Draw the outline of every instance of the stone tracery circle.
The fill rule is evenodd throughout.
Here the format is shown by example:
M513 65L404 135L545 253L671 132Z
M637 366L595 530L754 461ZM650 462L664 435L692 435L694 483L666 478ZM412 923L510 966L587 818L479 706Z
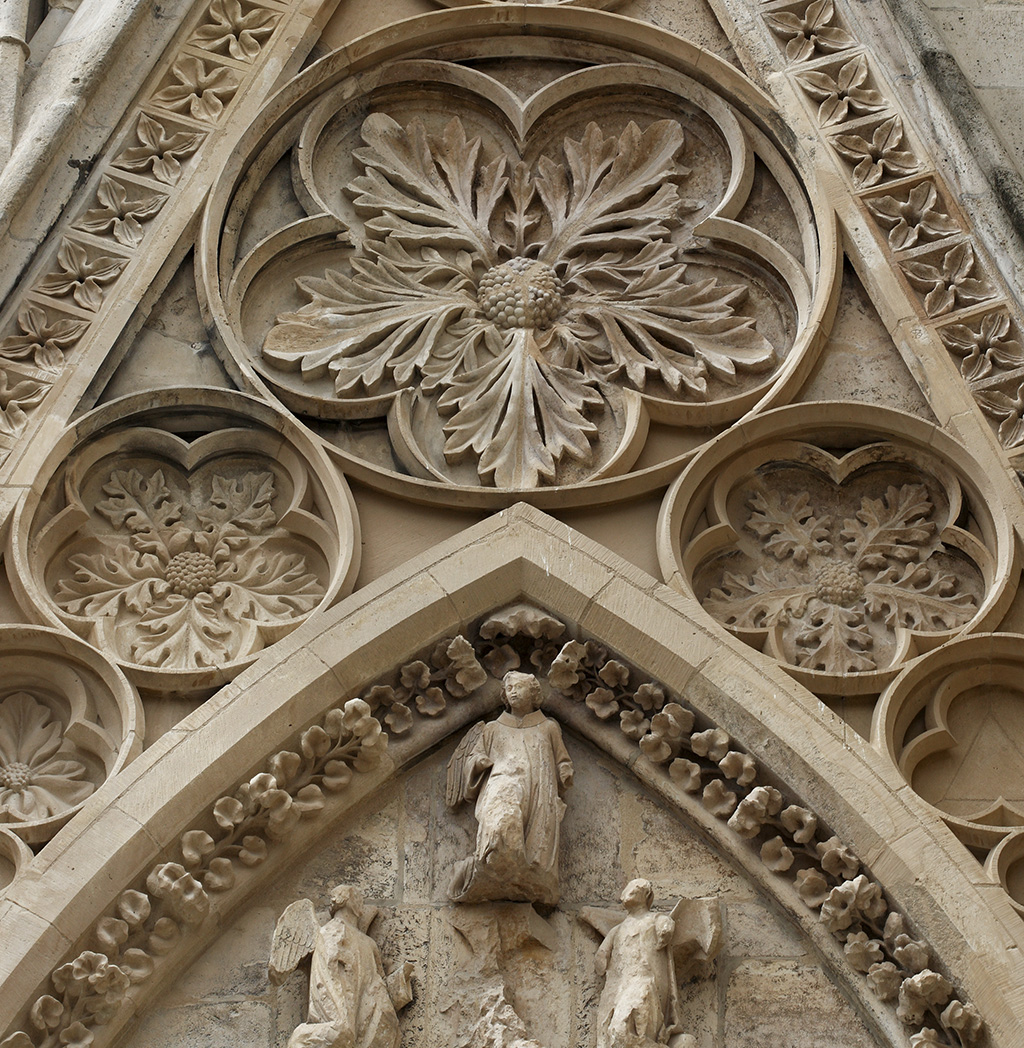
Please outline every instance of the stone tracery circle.
M712 617L742 639L777 659L789 673L819 695L877 695L905 664L948 639L996 623L1012 596L1016 554L1009 522L987 491L982 472L961 447L927 423L899 412L867 406L843 412L854 421L836 425L834 406L815 404L781 408L737 429L698 456L667 493L659 522L659 559L667 583L697 598Z
M350 476L419 499L450 501L453 487L464 504L495 507L523 497L539 505L600 502L661 484L700 442L765 399L783 397L813 360L830 316L836 257L831 214L811 201L779 149L747 115L763 104L750 84L723 64L715 90L697 82L684 46L639 60L631 54L628 22L592 11L583 16L573 51L592 66L559 76L524 101L500 79L458 62L495 46L476 38L492 30L514 40L515 61L533 61L564 45L560 13L530 6L515 13L531 30L529 37L493 11L475 10L459 44L436 52L413 43L385 65L365 56L355 67L339 55L295 82L241 144L205 215L200 265L202 290L222 351L251 368L292 410L309 417ZM775 240L745 205L756 176L781 219ZM271 187L290 196L285 225L260 206ZM596 96L604 107L599 121L590 120ZM642 103L624 85L644 85ZM596 40L620 39L612 54Z
M97 410L66 433L41 473L47 481L18 508L11 539L14 583L23 606L41 622L67 627L113 654L136 683L156 691L213 689L232 677L261 652L351 587L358 565L358 529L348 489L317 446L275 409L247 397L218 390L190 391L184 404L170 391L130 397Z

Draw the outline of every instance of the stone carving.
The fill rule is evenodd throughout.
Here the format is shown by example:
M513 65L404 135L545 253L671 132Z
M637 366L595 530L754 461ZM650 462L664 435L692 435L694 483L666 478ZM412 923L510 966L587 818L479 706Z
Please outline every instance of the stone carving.
M887 104L883 96L869 84L869 71L865 57L860 55L839 63L833 77L828 71L821 69L799 73L796 78L806 92L820 102L817 114L820 125L827 126L843 122L850 117L873 113L885 108Z
M983 409L992 410L996 405L987 399L985 392L973 385L995 373L1001 378L1007 373L1024 367L1024 348L1012 328L1010 314L996 310L968 322L947 325L941 332L943 342L952 353L961 358L960 370L964 378L971 384L977 398ZM1017 446L1024 437L1024 433L1011 428L999 434L1005 447Z
M26 691L10 693L0 701L0 821L21 822L45 819L75 807L95 790L95 783L89 780L86 766L81 761L62 724L54 718L50 708L37 701Z
M101 180L97 192L98 208L89 209L75 227L99 235L110 233L118 243L133 248L141 242L145 233L142 224L156 215L167 200L167 195L122 182L105 175Z
M124 170L143 173L151 173L154 178L163 183L174 186L182 175L182 161L192 157L198 150L206 137L205 132L176 130L168 131L164 124L145 113L140 113L135 132L139 145L130 146L117 156L113 163Z
M167 109L172 112L185 113L196 119L206 123L216 123L222 115L225 106L234 96L242 82L233 69L206 62L202 59L184 54L172 66L168 77L169 83L155 93L152 99L153 104Z
M413 999L410 978L413 966L407 961L386 977L378 946L367 933L378 911L364 903L360 892L348 885L338 885L331 892L330 920L320 927L310 900L301 900L288 906L277 923L271 950L270 979L277 986L302 962L311 957L308 1017L289 1037L288 1048L398 1048L401 1042L397 1013Z
M35 379L14 377L5 369L0 369L0 433L11 438L19 436L27 426L28 420L27 412L40 403L50 387L50 383Z
M932 257L932 261L906 261L899 263L911 285L922 294L926 314L931 317L941 316L963 306L973 304L994 297L994 289L984 276L970 276L979 270L971 242L964 241Z
M988 518L984 496L967 496L978 470L951 445L938 457L933 446L877 442L882 427L864 429L864 443L838 458L826 449L833 437L816 437L814 442L787 443L809 432L795 409L781 409L771 427L773 434L754 455L738 438L709 455L685 482L703 485L700 504L707 507L708 521L697 526L696 508L683 502L682 485L666 499L662 522L691 520L663 546L663 571L692 590L709 614L743 639L764 649L820 694L878 693L911 654L979 622L1005 585L993 586L993 556L1006 557L992 543L990 530L967 534L974 520ZM932 441L936 431L928 426L919 436ZM974 535L990 535L983 546ZM857 443L848 433L844 446Z
M180 862L163 861L154 866L139 886L120 893L113 911L99 920L93 932L100 953L87 949L51 973L52 990L37 999L30 1013L32 1035L18 1030L0 1042L3 1048L55 1048L77 1043L87 1045L118 1013L131 986L146 982L160 965L171 958L189 932L203 925L215 910L215 897L233 890L240 874L264 863L275 847L290 837L303 819L315 818L325 806L328 796L344 793L355 775L372 771L386 754L387 737L363 700L351 699L299 734L294 750L282 750L269 759L268 768L215 802L207 812L204 824L214 830L190 829L180 836Z
M912 151L900 147L904 145L904 134L902 122L898 116L889 116L872 129L870 139L858 134L843 134L835 136L834 143L836 150L853 166L853 179L857 186L862 188L875 185L888 178L907 177L920 169L920 163Z
M94 312L101 307L106 293L105 287L115 281L127 263L125 258L99 255L85 246L65 237L62 241L57 253L56 262L58 269L47 274L35 287L36 291L59 298L71 296L77 305Z
M559 158L543 158L533 169L520 159L490 158L479 138L468 139L461 120L453 119L436 139L418 120L405 129L386 114L374 114L362 126L363 148L354 154L366 172L347 187L370 235L352 262L353 277L338 271L299 282L311 303L279 318L264 341L263 358L276 366L314 377L331 372L337 397L371 396L385 389L417 388L433 395L444 421L444 456L450 464L472 458L482 482L519 489L557 481L562 460L593 461L590 445L599 432L591 417L603 408L605 382L614 376L640 392L651 382L685 399L706 397L709 374L730 380L738 370L761 371L773 365L775 350L738 309L747 292L741 286L691 279L668 238L680 216L703 205L680 197L676 185L690 173L677 159L686 144L682 126L667 119L609 136L591 122L579 140L564 138Z
M837 21L834 0L813 0L797 11L779 11L764 15L765 20L772 32L785 42L785 55L790 62L802 62L823 54L831 54L853 46L857 41L843 28L833 23Z
M278 413L235 395L202 393L196 409L211 432L185 440L161 427L169 422L159 411L147 411L147 427L132 427L130 408L122 404L105 412L110 430L95 416L101 436L90 440L90 423L76 431L74 452L52 456L49 486L56 499L40 509L32 498L20 513L17 566L21 594L51 621L62 623L116 655L137 679L156 689L208 688L229 678L257 652L286 635L349 580L353 552L351 507L343 483Z
M581 915L604 934L595 962L597 974L605 979L598 1008L597 1048L652 1048L656 1045L670 1045L674 1048L695 1048L696 1040L682 1029L678 986L695 964L715 959L721 940L721 922L716 903L696 907L681 900L670 914L652 912L653 886L643 878L629 881L620 897L627 914L611 917L589 908Z
M17 320L19 332L5 337L0 343L0 359L7 361L18 361L34 367L50 376L58 374L64 367L64 351L76 343L89 325L86 321L58 314L37 304L31 304L20 310Z
M692 817L703 811L757 850L767 869L792 881L798 895L842 945L847 960L881 1001L899 1005L898 1017L921 1043L960 1048L975 1043L985 1028L976 1007L957 998L947 977L933 971L928 943L913 937L898 909L889 906L878 884L862 871L860 861L808 808L788 802L776 787L757 784L759 766L725 731L691 711L665 689L590 638L552 643L566 633L565 625L546 612L519 603L488 615L468 637L445 638L438 647L467 644L485 665L530 665L547 674L558 695L586 711L598 733L607 729L609 698L587 699L600 687L610 692L624 715L658 708L639 743L640 757L665 772L667 791L675 790ZM124 995L120 971L132 985L145 981L182 946L189 930L203 925L211 915L212 898L235 888L237 867L258 867L303 819L315 818L324 807L326 794L343 794L355 774L373 771L385 751L387 739L367 702L354 698L302 733L293 749L275 754L265 770L214 803L203 824L216 827L217 840L202 828L181 835L181 862L161 862L150 871L143 890L123 891L113 913L97 922L94 935L104 954L86 951L53 973L54 995L46 993L33 1006L32 1034L17 1029L0 1043L0 1048L53 1048L85 1035L95 1036L111 1019ZM480 1033L482 1046L492 1032L519 1048L536 1048L509 1002L502 979L489 977L503 950L553 942L549 925L527 904L457 905L450 918L472 954L481 959L473 968L490 979L485 991L476 973L453 993L464 1002L467 1028ZM89 972L105 987L103 1005L92 1003ZM633 717L619 716L622 733L637 739ZM414 705L409 716L434 719ZM686 798L700 793L702 803L695 809ZM76 994L88 997L83 1009Z
M214 0L207 11L207 20L197 28L189 39L189 43L215 54L225 54L238 61L251 62L258 56L263 45L272 33L280 19L280 14L248 2L243 4L240 0Z
M447 805L451 808L473 801L477 830L474 854L456 864L449 895L454 901L468 903L496 900L526 900L553 907L558 901L558 850L561 820L566 807L560 796L572 783L573 769L557 724L541 712L542 690L534 675L512 671L504 676L504 693L507 711L490 723L479 722L464 736L448 767Z
M888 232L888 245L894 251L908 249L920 243L925 243L956 234L960 231L960 224L946 212L944 203L940 201L934 181L929 180L918 183L909 189L892 194L867 198L866 202L869 209L878 221Z
M545 489L617 479L630 471L646 444L650 421L669 425L657 461L683 456L714 427L743 413L776 381L795 373L784 362L817 351L808 326L824 312L830 288L830 235L809 236L816 221L773 145L740 121L732 105L682 76L633 63L553 78L527 106L484 71L449 61L389 66L392 102L370 97L358 117L347 99L310 88L303 120L275 147L295 150L295 203L307 216L285 228L253 196L237 201L253 234L230 229L203 247L204 276L225 350L246 358L292 407L330 422L336 452L373 483L438 499L455 484L480 506L505 502L500 492L525 491L543 501ZM670 91L676 102L635 103L616 93L615 113L594 121L589 91L610 91L610 80L647 85L658 100ZM444 118L418 100L426 85L454 100L458 112ZM264 182L268 167L255 156L238 160ZM217 208L233 206L226 190Z
M0 627L0 824L32 844L49 839L109 775L121 769L141 748L136 732L141 728L141 709L125 678L92 649L73 638L30 627Z
M108 497L94 507L114 528L101 553L72 553L67 560L72 574L59 580L54 599L66 612L85 618L110 617L122 622L127 614L132 627L117 648L122 657L144 666L194 668L224 664L250 649L260 624L281 625L311 610L325 594L318 576L308 571L304 555L279 549L285 537L276 525L274 475L269 472L246 472L238 476L211 475L208 485L168 481L163 471L147 472L131 469L113 471L101 491Z

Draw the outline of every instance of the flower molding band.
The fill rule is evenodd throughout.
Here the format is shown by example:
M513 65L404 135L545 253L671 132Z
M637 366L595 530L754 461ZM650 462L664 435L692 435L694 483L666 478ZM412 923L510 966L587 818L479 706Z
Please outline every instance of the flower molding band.
M501 41L512 66L570 53L578 69L555 76L525 101L506 83L461 60L491 54L510 29L506 11L479 9L455 46L418 48L382 67L336 54L288 86L243 139L207 209L200 262L206 305L228 368L263 380L290 408L313 420L350 476L414 497L476 505L506 505L515 491L540 504L558 487L560 503L589 504L658 486L714 430L793 388L811 365L834 311L837 256L832 215L807 191L761 119L767 101L734 70L676 40L672 59L645 39L630 53L628 22L591 11L567 42L562 12L523 10L537 31ZM275 214L262 205L269 194L289 199ZM609 50L601 37L614 27L620 44Z
M349 586L355 575L359 545L353 508L344 482L301 430L269 406L224 391L189 391L189 401L172 389L140 412L132 398L99 409L68 432L50 459L46 490L22 504L12 531L13 559L20 599L42 622L63 624L115 654L136 683L156 691L215 688Z

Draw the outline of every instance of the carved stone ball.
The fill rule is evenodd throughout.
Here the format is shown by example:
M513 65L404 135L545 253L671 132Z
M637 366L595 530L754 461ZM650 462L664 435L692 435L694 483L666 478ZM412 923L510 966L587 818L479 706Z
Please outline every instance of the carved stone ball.
M864 582L858 571L850 565L840 563L825 565L817 574L815 580L816 596L827 603L841 606L851 604L861 598L864 592Z
M8 764L0 764L0 787L16 792L20 792L31 783L31 770L24 762L14 761Z
M544 328L550 326L562 309L561 282L552 268L545 263L520 256L516 256L486 272L480 280L477 291L478 302L486 317L502 328Z
M183 552L175 555L170 561L166 570L166 577L175 593L191 599L202 592L208 592L216 580L217 574L216 564L208 555L198 552Z

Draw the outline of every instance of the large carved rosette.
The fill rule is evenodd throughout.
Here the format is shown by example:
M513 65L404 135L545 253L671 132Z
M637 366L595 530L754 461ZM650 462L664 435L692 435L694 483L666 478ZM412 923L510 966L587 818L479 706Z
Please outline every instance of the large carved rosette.
M1015 556L1009 522L985 488L982 471L959 446L928 424L897 412L864 406L840 426L833 423L836 405L820 404L778 409L735 431L697 458L667 494L660 521L659 553L666 582L697 597L706 612L741 639L771 655L817 695L876 696L906 662L957 635L997 622L1012 596Z
M141 702L126 678L96 650L65 632L26 626L0 626L0 825L6 832L0 839L0 892L17 876L27 857L17 840L33 844L48 841L111 774L115 774L141 751L143 731Z
M502 64L476 60L495 46L478 39L353 71L340 56L299 81L244 142L207 213L202 259L205 292L222 348L260 376L286 404L309 419L354 476L421 498L449 499L453 484L464 502L487 506L509 501L511 491L544 503L546 489L573 487L575 503L614 498L626 483L634 490L659 484L710 435L800 379L824 335L835 272L831 219L819 220L785 157L748 115L757 99L752 88L723 66L720 93L695 80L685 59L670 67L585 42L555 40L544 12L525 9L516 15L536 24L530 36L512 36L499 12L473 11L480 28L506 33ZM527 98L519 91L524 72L548 82ZM609 16L588 12L583 23L601 26Z
M357 564L358 538L348 490L315 446L273 408L223 391L190 391L191 405L176 404L177 390L155 397L133 398L96 411L67 435L54 455L45 488L22 504L11 532L16 588L25 607L42 621L62 623L115 656L140 685L159 691L215 688L352 584Z

